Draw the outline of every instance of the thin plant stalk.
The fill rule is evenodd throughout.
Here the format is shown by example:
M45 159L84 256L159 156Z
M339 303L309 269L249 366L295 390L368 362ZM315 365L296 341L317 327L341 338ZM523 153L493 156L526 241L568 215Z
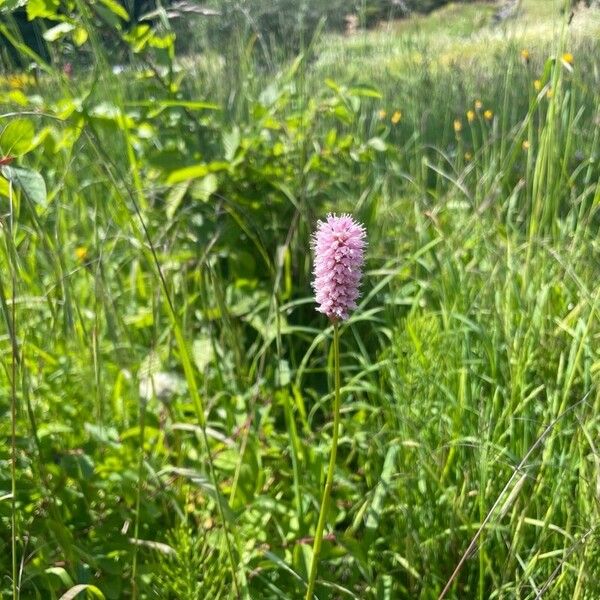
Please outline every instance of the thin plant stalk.
M327 515L332 487L337 454L337 448L339 435L340 417L340 367L339 344L339 326L337 321L334 321L333 326L334 375L335 385L334 415L332 445L326 481L313 546L313 553L309 578L306 596L306 600L313 600L314 591L319 560L322 544L324 528Z
M16 265L13 264L11 282L11 326L12 330L11 357L11 540L12 562L12 592L13 600L17 600L18 596L17 579L17 548L16 540L17 536L16 517L16 427L17 410L16 389L17 363L16 320ZM14 224L13 214L14 214L12 182L9 182L9 197L10 203L9 226L9 234L12 239Z
M146 400L140 397L140 418L139 445L138 480L136 494L136 509L135 513L134 540L131 580L132 590L132 598L137 599L137 561L140 519L141 501L141 490L143 483L144 461L144 447L145 433L146 411Z

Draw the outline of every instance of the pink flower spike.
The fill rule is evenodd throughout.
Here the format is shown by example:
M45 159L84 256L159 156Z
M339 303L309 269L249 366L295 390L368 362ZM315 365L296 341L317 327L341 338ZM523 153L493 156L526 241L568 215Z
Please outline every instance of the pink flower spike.
M318 305L317 310L323 313L332 320L346 320L351 310L356 308L356 301L358 297L364 259L364 250L366 246L366 233L364 227L347 214L339 216L330 213L326 220L318 222L316 231L312 239L312 245L315 255L313 287Z

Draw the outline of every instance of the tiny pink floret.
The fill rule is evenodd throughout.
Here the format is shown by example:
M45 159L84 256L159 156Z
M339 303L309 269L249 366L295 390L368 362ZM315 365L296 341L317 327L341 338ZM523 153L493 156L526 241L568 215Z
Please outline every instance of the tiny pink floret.
M339 216L330 213L325 221L319 221L312 241L312 245L315 255L313 287L318 305L317 310L323 313L332 320L347 320L350 311L356 308L356 301L358 297L366 244L366 233L363 226L354 220L350 215L344 214Z

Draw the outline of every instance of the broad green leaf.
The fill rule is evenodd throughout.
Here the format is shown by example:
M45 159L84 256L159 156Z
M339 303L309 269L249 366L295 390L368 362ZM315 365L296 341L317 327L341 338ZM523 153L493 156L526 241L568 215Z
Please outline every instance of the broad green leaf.
M382 93L373 88L367 87L356 87L350 89L349 93L355 96L359 96L379 99L383 98Z
M45 570L46 574L51 574L57 576L65 587L73 587L73 582L71 577L66 570L62 567L50 567Z
M35 128L33 122L27 119L16 119L9 122L0 135L0 149L4 155L16 156L20 156L26 153L31 147L35 133Z
M328 87L337 93L341 93L342 89L336 82L331 79L327 78L324 83Z
M7 179L12 182L14 187L21 190L31 201L44 206L47 198L46 187L43 177L37 172L29 169L18 167L4 166L0 168L0 173Z
M229 167L229 163L218 161L215 162L189 166L178 169L170 173L167 179L167 184L173 184L192 179L196 179L204 177L210 173L227 170Z
M59 0L29 0L26 5L26 11L28 20L31 21L39 17L48 18L57 17L57 10L60 4Z
M29 98L20 90L12 90L4 95L0 95L0 102L19 105L20 106L27 106L29 103Z
M166 214L169 220L172 220L184 197L189 188L190 182L186 181L181 183L174 185L169 192L166 199Z
M129 15L122 5L114 0L100 0L101 4L105 6L109 10L116 15L125 21L129 21L130 19Z
M210 199L211 195L217 191L218 187L218 178L212 173L210 173L198 181L194 182L191 192L193 198L206 202Z
M48 423L50 424L41 425L38 430L38 436L40 440L50 435L69 433L73 431L72 427L59 423Z
M112 28L116 31L120 31L122 22L122 19L109 9L108 9L100 3L94 3L93 7L96 13L100 18L108 27Z
M95 586L88 584L78 584L66 592L61 596L59 600L71 600L80 594L81 592L86 591L90 593L95 597L101 600L104 600L105 597L101 591Z

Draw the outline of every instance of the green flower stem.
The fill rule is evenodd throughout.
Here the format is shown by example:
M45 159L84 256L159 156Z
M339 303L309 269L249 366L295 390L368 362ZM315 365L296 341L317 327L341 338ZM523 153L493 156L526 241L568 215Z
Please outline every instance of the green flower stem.
M312 560L306 596L306 600L313 600L317 572L323 537L323 533L329 505L329 501L333 484L333 480L336 461L339 432L340 418L340 365L339 342L339 327L337 322L333 322L333 331L334 367L335 391L333 432L332 444L326 482L321 505L317 527L314 539Z
M12 352L11 361L11 541L12 563L12 592L13 600L17 600L19 595L17 584L17 529L16 506L16 465L17 461L16 440L17 401L16 396L17 360L16 323L16 271L17 267L15 263L11 271L12 286L11 321L12 336L11 345ZM14 224L12 183L9 183L10 212L9 221L11 244L14 244Z

